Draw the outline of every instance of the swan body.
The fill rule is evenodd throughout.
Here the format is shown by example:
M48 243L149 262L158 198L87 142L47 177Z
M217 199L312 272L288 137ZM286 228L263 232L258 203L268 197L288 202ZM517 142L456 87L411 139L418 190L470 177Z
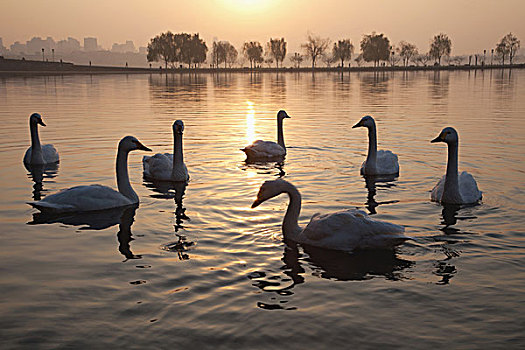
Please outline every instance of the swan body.
M246 155L246 161L271 161L283 159L286 155L286 147L284 142L283 129L283 120L286 118L290 118L284 110L280 110L277 115L277 142L257 140L252 144L241 149Z
M390 175L399 173L399 169L398 156L392 152L387 150L377 150L377 138L376 125L374 119L370 116L364 116L358 123L353 126L353 128L362 127L368 128L369 145L367 158L363 163L360 171L362 175Z
M163 181L189 181L189 176L188 171L183 159L183 149L182 136L184 128L184 123L180 120L176 120L173 125L174 147L174 154L165 153L163 154L159 153L152 156L143 156L143 173L146 178Z
M41 201L27 203L43 212L61 213L80 212L86 212L121 207L139 203L139 199L130 184L128 175L127 164L128 153L133 150L139 150L152 151L143 145L134 137L130 136L125 136L119 143L116 162L117 183L119 191L103 185L96 185L78 186L63 190L55 194L46 197Z
M431 191L431 201L454 204L469 204L478 202L482 197L482 193L478 188L476 181L472 175L465 171L458 173L458 159L459 137L456 130L451 127L445 127L442 131L435 139L431 140L431 143L440 142L445 142L448 146L448 156L446 173L438 182Z
M38 124L45 127L46 125L43 121L41 115L37 113L33 113L29 118L29 122L31 137L31 146L27 150L24 156L23 160L25 164L33 165L40 165L54 163L59 163L59 156L57 151L53 145L49 144L41 145L38 133Z
M335 250L350 251L357 249L378 249L391 248L402 243L410 238L404 235L404 227L390 223L371 219L365 212L355 209L343 210L327 214L314 214L305 228L299 227L297 222L301 207L301 197L297 188L285 180L279 179L271 181L266 181L261 187L256 199L252 205L252 209L265 201L282 193L287 193L291 199L284 218L282 227L284 238L293 240L299 243Z

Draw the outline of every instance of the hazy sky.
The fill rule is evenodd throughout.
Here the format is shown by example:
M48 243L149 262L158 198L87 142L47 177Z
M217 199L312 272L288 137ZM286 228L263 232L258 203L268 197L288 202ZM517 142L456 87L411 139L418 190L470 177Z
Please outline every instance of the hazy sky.
M123 0L0 0L0 34L6 47L16 41L24 42L34 36L51 36L56 40L74 37L83 42L84 37L93 36L98 38L99 45L109 49L114 42L122 43L132 39L136 46L145 46L151 37L164 31L199 33L210 46L213 39L228 40L238 48L246 41L256 40L265 43L271 37L284 37L288 43L288 52L297 51L309 31L332 40L350 38L357 48L362 35L373 31L385 33L393 44L405 40L416 44L420 51L427 51L431 37L440 32L447 33L452 40L452 54L467 54L493 48L498 40L509 32L513 32L522 42L525 48L525 0L444 0L440 1L418 0L228 0L155 0L145 1Z

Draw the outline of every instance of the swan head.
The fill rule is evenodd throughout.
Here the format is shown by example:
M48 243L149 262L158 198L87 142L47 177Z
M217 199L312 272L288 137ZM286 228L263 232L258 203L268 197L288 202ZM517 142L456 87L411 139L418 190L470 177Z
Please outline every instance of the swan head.
M363 117L362 118L357 124L355 124L352 128L362 127L366 127L369 128L374 126L375 124L373 117L367 115Z
M184 124L182 120L176 120L173 124L172 128L175 133L182 134L184 130Z
M132 136L127 136L123 138L122 138L119 143L118 149L123 151L128 152L135 150L138 150L151 151L151 149L145 146L136 138Z
M445 127L441 132L436 138L430 141L432 143L440 142L444 142L448 144L458 143L459 138L458 135L457 131L452 127Z
M287 184L286 180L278 179L276 180L269 180L264 182L261 186L257 195L256 200L252 203L251 209L256 207L265 201L274 197L278 195L283 192L283 187Z
M47 126L46 125L43 121L41 115L38 113L32 113L30 117L30 124L38 124L43 126Z
M285 112L287 111L281 110L277 113L277 118L280 120L282 120L286 118L292 118Z

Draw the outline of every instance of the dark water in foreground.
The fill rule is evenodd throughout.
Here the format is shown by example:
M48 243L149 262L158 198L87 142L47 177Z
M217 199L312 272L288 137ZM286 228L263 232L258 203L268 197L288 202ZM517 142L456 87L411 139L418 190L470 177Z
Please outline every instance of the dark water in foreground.
M328 347L389 348L516 348L525 346L525 239L524 228L525 71L468 72L361 74L298 74L166 76L89 76L0 78L1 129L0 236L0 348L324 348ZM141 151L129 156L130 179L142 202L137 210L109 212L102 217L69 217L46 225L25 202L74 185L96 183L115 186L114 161L116 143L125 134L133 134L156 152L172 151L171 123L177 118L185 120L185 158L192 182L174 196L164 196L142 180ZM315 213L359 206L379 218L403 225L414 239L390 252L340 253L283 243L280 226L288 200L282 196L251 210L250 206L262 181L282 176L297 186L303 195L302 225ZM446 147L428 143L447 125L455 126L460 136L460 168L474 175L484 195L481 205L462 208L445 208L429 201L429 191L445 171ZM364 114L373 114L379 126L379 148L390 149L399 155L401 170L399 178L388 182L368 183L358 174L368 146L364 129L350 129ZM40 188L21 163L29 141L27 117L37 110L49 126L41 129L41 139L55 144L62 158L58 169L45 171ZM293 117L284 123L288 156L282 170L272 166L247 166L240 148L257 138L275 139L275 112L283 107Z

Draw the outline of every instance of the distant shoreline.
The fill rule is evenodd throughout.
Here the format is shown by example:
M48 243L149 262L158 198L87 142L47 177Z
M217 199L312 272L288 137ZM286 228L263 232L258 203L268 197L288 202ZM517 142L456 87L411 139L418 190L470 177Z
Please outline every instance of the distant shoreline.
M206 68L150 68L77 65L67 62L50 62L23 60L6 59L0 57L0 76L60 75L65 75L86 74L90 75L107 74L168 74L201 73L209 74L220 73L267 73L284 72L288 73L293 72L381 72L404 71L446 71L461 70L465 71L476 70L513 69L525 69L525 63L509 65L462 65L456 66L454 65L406 66L357 67L319 67L313 68L309 67L293 68L289 67L279 68Z

